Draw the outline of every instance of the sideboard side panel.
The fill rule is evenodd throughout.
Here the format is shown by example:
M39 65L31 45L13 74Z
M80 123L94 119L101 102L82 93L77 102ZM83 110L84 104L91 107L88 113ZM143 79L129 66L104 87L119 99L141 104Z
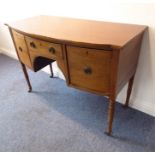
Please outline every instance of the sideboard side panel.
M138 35L134 38L124 47L120 50L119 64L118 69L117 92L118 93L134 74L135 74L138 62L139 55L140 51L141 43L143 35L143 33L142 33Z

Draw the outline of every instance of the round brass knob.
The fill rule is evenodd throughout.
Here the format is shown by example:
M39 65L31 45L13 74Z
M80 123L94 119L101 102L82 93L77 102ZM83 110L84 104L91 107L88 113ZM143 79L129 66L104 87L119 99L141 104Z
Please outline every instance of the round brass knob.
M92 69L89 67L85 67L84 69L84 73L88 75L92 74Z
M52 47L50 47L49 50L50 53L55 54L56 52L54 48Z
M36 46L34 42L30 42L30 46L33 48L36 48Z
M21 47L19 45L19 50L22 52L23 51Z

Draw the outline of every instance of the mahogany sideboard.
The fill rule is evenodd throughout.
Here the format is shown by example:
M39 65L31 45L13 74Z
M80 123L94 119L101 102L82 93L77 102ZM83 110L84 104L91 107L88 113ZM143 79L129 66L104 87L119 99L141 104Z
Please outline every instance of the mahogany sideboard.
M6 24L9 28L16 50L22 68L29 88L29 93L32 89L26 68L27 67L35 72L50 64L51 73L53 77L52 66L52 62L56 61L58 65L65 77L67 85L79 89L109 97L108 116L108 123L106 132L109 136L112 131L112 125L115 108L115 100L117 95L126 83L128 83L127 97L126 98L125 106L128 106L130 96L133 84L134 76L136 71L141 44L144 32L148 27L141 25L126 24L96 21L76 19L60 17L46 16L38 16L34 17L7 24Z

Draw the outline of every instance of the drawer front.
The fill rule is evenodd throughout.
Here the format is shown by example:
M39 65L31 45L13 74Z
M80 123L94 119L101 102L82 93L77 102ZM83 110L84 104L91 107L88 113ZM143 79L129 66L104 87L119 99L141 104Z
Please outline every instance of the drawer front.
M15 42L17 51L19 56L20 61L26 65L31 68L32 67L29 54L26 44L25 40L24 35L21 34L16 32L16 31L13 30L12 33L13 33L13 37Z
M62 58L63 56L62 54L62 50L61 45L57 44L44 41L36 39L30 37L26 37L26 41L30 52L30 56L31 54L33 58L33 56L42 56L47 58L56 60Z
M110 75L111 57L112 55L110 51L106 51L93 49L82 48L69 46L67 48L68 66L69 66L70 80L71 85L76 86L98 92L104 93L109 91L110 89Z

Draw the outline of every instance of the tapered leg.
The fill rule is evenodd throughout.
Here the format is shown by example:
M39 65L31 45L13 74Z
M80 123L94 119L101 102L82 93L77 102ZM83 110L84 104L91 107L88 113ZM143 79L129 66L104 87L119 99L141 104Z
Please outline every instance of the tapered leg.
M107 129L105 133L108 135L111 135L112 131L112 125L114 116L115 108L115 99L111 98L109 98L109 102L108 113L108 125Z
M49 64L51 75L50 77L53 78L54 75L53 72L52 64Z
M25 77L26 80L29 88L28 92L31 92L32 90L31 84L29 78L26 67L22 62L21 64Z
M129 81L128 85L127 94L126 101L124 105L124 107L128 107L129 101L131 94L133 84L134 78L134 76L132 76Z

